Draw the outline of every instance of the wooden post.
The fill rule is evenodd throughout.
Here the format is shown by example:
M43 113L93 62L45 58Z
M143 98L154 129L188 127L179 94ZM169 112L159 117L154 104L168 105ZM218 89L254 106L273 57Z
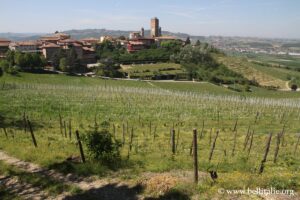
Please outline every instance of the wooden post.
M233 130L233 132L236 131L238 122L238 118L237 117Z
M171 142L172 152L174 155L176 151L175 142L175 131L176 130L172 129L171 136Z
M85 163L85 158L82 146L79 135L79 131L77 129L75 135L76 133L76 137L78 142L81 158L82 162Z
M232 157L235 156L235 152L237 140L237 131L235 126L234 131L234 140L232 152Z
M71 139L72 132L71 119L69 119L69 139Z
M247 160L248 160L250 155L253 143L254 135L254 131L253 129L251 136L250 143L248 151Z
M281 140L281 135L279 132L277 135L276 146L274 154L274 158L273 162L276 163L277 161L277 159L279 151Z
M180 127L178 126L177 132L176 145L176 150L178 147L179 141L180 131Z
M125 143L125 125L123 122L122 127L122 145L126 144Z
M130 139L129 149L131 153L132 148L132 144L134 135L132 134L134 134L134 130L132 126L131 132Z
M35 137L32 127L32 126L29 120L27 120L27 124L28 124L32 139L34 146L37 147L37 143Z
M60 131L60 132L63 137L63 126L61 114L59 112L59 117Z
M255 119L254 124L256 124L259 116L259 112L257 112Z
M264 170L264 166L266 161L267 161L267 158L270 148L272 136L272 132L271 134L270 132L269 137L267 141L266 147L263 159L262 159L259 171L259 174L262 174Z
M23 115L23 119L24 129L24 133L28 132L27 131L27 123L26 118L26 114L24 111Z
M3 127L3 130L6 137L8 140L8 135L5 127Z
M157 124L154 128L153 138L155 141L156 137Z
M219 134L219 129L216 133L216 135L212 145L209 157L209 163L211 161L213 154L216 144L217 139Z
M249 124L246 136L244 142L244 146L243 150L245 151L246 148L248 144L250 136L251 136L250 127L250 126Z
M66 122L64 120L64 132L66 139L67 137L67 133L66 126Z
M198 183L198 156L197 149L198 151L197 140L197 131L195 128L193 131L193 152L194 168L194 182L197 183Z

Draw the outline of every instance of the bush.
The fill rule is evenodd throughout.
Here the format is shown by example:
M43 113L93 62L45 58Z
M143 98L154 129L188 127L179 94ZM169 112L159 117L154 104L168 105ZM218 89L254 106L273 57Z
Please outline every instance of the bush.
M120 149L120 144L121 143L116 140L114 140L110 132L106 129L103 129L99 131L98 130L94 130L88 133L85 140L90 156L94 159L101 162L103 164L109 165L114 164L119 161L120 161L120 154L119 147Z
M297 87L298 88L296 84L292 84L291 87L292 92L293 91L297 91Z

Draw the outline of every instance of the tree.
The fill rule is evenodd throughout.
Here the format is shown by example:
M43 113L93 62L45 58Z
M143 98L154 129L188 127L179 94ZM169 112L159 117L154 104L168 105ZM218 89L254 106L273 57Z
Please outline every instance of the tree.
M291 87L292 92L293 91L297 91L298 88L296 84L292 84Z
M200 46L201 44L201 43L198 39L195 44L195 46Z
M1 60L0 63L0 68L3 69L1 70L6 72L10 66L9 62L6 60Z
M120 143L120 142L114 139L113 138L111 133L105 128L99 131L97 129L87 133L85 140L89 154L93 159L102 163L103 164L108 165L117 164L119 160L120 161L121 157L120 156L120 152L119 148L121 144Z
M182 45L182 42L181 42L177 40L172 40L168 41L162 41L160 45L163 48L167 49L169 51L173 51L171 52L175 53L179 52Z
M6 60L8 61L10 66L14 66L16 64L15 61L15 51L9 50L8 50L6 54Z
M126 37L122 35L118 37L120 38L118 39L122 40L126 40Z
M67 61L67 59L65 58L61 58L59 62L59 66L60 70L65 71L63 72L68 72L69 71L69 67Z
M191 43L190 38L188 36L185 42L185 45L190 45Z
M60 49L55 53L54 53L50 59L50 60L52 63L53 67L57 69L59 67L60 61L61 58L66 57L66 53L65 50L61 49Z
M3 74L3 70L0 66L0 78Z

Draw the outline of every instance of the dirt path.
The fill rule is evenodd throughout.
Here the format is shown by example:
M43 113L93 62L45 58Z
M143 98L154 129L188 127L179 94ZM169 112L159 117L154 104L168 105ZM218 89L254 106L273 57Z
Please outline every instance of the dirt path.
M5 186L6 189L12 193L16 194L19 197L26 200L28 199L33 200L47 200L54 199L54 197L49 197L49 195L40 188L32 186L31 184L20 182L17 177L13 177L7 176L9 177L0 176L0 184L4 186Z
M66 194L63 194L58 197L55 197L55 199L79 199L90 198L94 199L94 196L101 197L100 199L106 200L121 199L141 199L137 198L137 194L140 188L133 184L125 183L124 181L117 179L107 179L105 178L101 179L97 179L90 177L89 178L81 177L71 174L65 175L56 171L52 170L45 169L36 164L24 161L11 156L4 152L0 150L0 159L6 163L21 169L27 172L36 173L46 178L50 178L53 180L58 181L67 185L73 185L78 187L84 192L79 195L71 196L66 196ZM32 188L33 191L37 191L37 193L28 194L31 199L36 199L32 197L38 196L37 198L45 196L46 193L44 193L40 190L31 186L28 183L28 187L25 188ZM7 187L12 189L12 193L16 191L16 194L28 199L26 195L25 196L21 193L14 189L14 187L19 188L24 187L19 183L20 187L16 184L12 184L17 182L13 180L9 180L9 182L12 187ZM41 200L46 198L40 198Z

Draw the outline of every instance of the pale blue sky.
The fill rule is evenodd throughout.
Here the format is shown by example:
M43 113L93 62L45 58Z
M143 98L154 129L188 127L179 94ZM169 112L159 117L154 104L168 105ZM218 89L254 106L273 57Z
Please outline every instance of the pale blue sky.
M142 25L145 29L149 29L149 22L150 18L155 16L159 18L162 29L175 32L182 32L197 35L249 36L288 38L300 38L300 0L194 0L86 0L0 0L0 32L53 32L57 30L61 31L72 29L99 28L122 30L139 30Z

